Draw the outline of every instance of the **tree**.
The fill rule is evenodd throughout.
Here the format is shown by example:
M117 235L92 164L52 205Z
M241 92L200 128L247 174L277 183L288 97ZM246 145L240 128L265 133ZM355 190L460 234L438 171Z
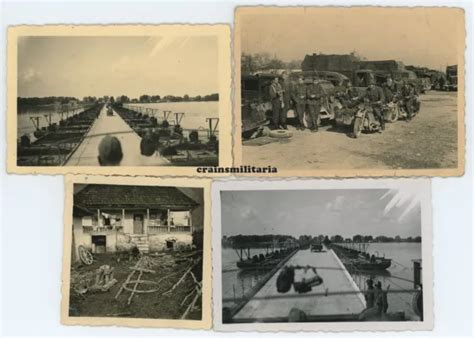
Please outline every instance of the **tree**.
M331 242L329 238L327 237L329 236L325 236L323 242L326 246L327 245L331 244Z
M142 103L149 103L150 101L150 96L145 94L143 96L142 94L139 98L139 101Z
M362 236L359 234L355 235L354 235L352 239L353 239L353 242L362 242Z
M190 100L190 99L188 94L185 94L183 98L183 101L187 101L186 102Z
M155 103L160 101L161 99L160 95L154 95L152 96L151 97L151 102Z
M369 242L373 241L373 236L369 235L365 236L363 236L362 241L365 242Z

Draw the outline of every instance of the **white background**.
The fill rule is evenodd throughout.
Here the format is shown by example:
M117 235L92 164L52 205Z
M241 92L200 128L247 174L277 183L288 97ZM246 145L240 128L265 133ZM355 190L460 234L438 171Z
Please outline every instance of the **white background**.
M207 337L211 336L262 337L305 337L317 335L309 333L290 334L286 333L218 333L210 331L169 330L161 329L135 329L111 327L66 327L59 324L63 220L63 177L7 175L5 170L6 142L4 140L0 148L0 166L1 272L1 336L142 336ZM379 333L353 333L360 336L472 336L472 156L472 43L472 2L416 1L420 5L446 5L465 7L467 28L466 73L466 122L467 140L466 153L467 159L466 174L461 178L435 178L432 182L433 193L435 329L431 332ZM0 139L6 140L5 120L6 102L6 29L8 25L23 24L65 23L70 24L93 23L233 23L233 7L246 4L315 5L362 5L370 2L340 1L300 1L296 3L277 1L247 1L200 2L196 1L160 1L139 3L89 2L48 3L30 2L2 2L0 6L1 30L0 41L1 58L0 123ZM414 1L371 2L369 4L394 5L415 5ZM337 336L349 336L345 333Z

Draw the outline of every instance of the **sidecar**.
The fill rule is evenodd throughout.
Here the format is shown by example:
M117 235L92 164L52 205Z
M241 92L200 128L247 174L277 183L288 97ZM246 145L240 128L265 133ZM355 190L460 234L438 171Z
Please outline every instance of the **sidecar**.
M354 108L345 108L337 109L335 112L335 120L336 126L343 128L346 127L350 127L354 124L355 115L357 112L357 107L352 107Z

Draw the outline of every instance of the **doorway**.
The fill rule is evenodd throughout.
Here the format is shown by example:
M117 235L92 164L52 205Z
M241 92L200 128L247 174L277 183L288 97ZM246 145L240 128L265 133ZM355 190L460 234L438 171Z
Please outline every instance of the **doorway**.
M169 240L166 241L166 246L167 250L173 250L174 248L174 243L176 242Z
M104 235L99 235L97 236L92 236L92 253L97 254L106 253L106 236Z
M144 218L143 214L134 214L133 217L133 233L136 234L143 234L144 226Z

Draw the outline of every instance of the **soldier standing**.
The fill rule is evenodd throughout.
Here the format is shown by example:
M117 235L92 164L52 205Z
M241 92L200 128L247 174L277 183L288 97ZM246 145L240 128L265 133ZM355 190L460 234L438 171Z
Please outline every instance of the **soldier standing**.
M278 77L275 77L270 87L270 95L272 107L272 117L273 129L279 129L282 114L283 98L283 90L279 82Z
M310 129L312 133L318 131L318 120L322 102L323 97L324 98L325 94L324 90L320 84L318 78L315 77L312 84L307 87L306 94L309 112L311 120L311 125Z
M382 105L385 101L385 99L382 88L379 88L381 87L375 85L375 81L371 81L368 88L367 89L366 97L367 97L373 109L375 115L379 121L381 126L381 129L384 130L385 128L385 121L382 112Z
M288 112L291 106L291 100L292 84L287 71L282 72L283 83L282 81L283 97L283 106L280 118L280 123L283 128L283 129L287 129L286 121L287 119Z
M304 121L304 115L306 104L306 86L304 83L304 79L301 74L298 78L298 82L293 86L291 94L291 98L295 103L296 112L298 120L298 124L297 129L300 130L305 130Z

